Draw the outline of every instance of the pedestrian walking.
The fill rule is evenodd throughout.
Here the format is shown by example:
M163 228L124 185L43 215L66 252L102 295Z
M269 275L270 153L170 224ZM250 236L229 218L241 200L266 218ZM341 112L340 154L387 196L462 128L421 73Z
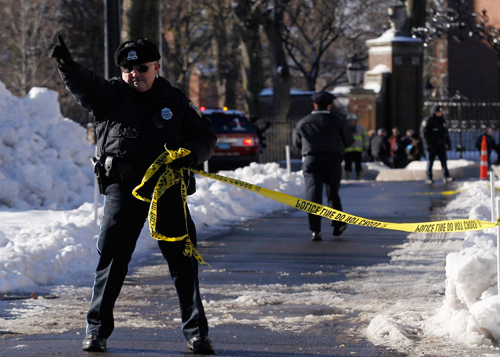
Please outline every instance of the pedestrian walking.
M301 152L303 159L302 166L306 192L306 199L322 205L323 188L324 184L329 207L342 211L342 206L339 191L342 174L342 155L346 148L352 145L354 141L352 132L347 126L345 120L331 113L332 102L336 97L328 92L322 91L313 94L313 111L298 122L293 132L293 143ZM321 216L308 213L309 224L313 241L321 241ZM347 223L332 220L333 236L340 236L347 227Z
M493 131L493 129L491 128L487 128L484 133L477 138L475 145L477 149L481 152L481 150L482 140L484 136L486 140L487 152L487 157L488 169L491 168L491 154L492 152L497 146L495 139L492 135Z
M356 173L356 179L360 180L363 174L362 165L363 154L367 153L369 146L369 139L367 131L358 123L358 118L356 114L350 112L347 114L346 119L349 127L352 132L354 139L354 143L345 149L344 160L344 168L347 181L350 179L353 165Z
M87 316L86 335L83 341L83 351L102 352L106 350L106 342L114 328L113 308L121 290L136 243L150 209L150 204L134 197L132 191L139 185L146 171L165 150L188 149L190 154L174 161L169 166L176 175L185 175L184 167L193 167L207 160L213 154L216 138L211 123L184 94L159 75L161 57L156 45L145 39L124 42L117 49L114 56L115 63L121 70L121 77L107 80L74 61L61 36L57 36L60 44L54 47L50 56L56 60L60 74L67 88L79 104L93 114L96 123L97 145L95 168L100 184L101 192L105 195L104 212L97 244L99 256L92 296ZM212 342L208 339L208 325L200 294L198 276L198 261L187 250L196 245L196 230L187 205L183 199L184 186L181 179L167 190L157 202L157 223L162 225L168 237L176 237L175 241L158 240L159 248L168 265L179 299L183 334L187 341L188 348L196 354L214 354ZM194 191L194 179L185 178L188 194ZM152 187L144 189L151 195Z
M420 130L421 132L421 136L424 142L424 146L427 153L427 176L426 183L434 183L432 169L435 158L438 157L441 163L443 175L443 182L450 182L454 180L450 175L447 165L447 150L451 149L451 145L446 122L444 118L441 106L435 106L431 108L431 115L427 117L422 121Z
M372 139L371 144L371 152L373 156L373 160L376 162L381 162L388 167L392 168L390 149L390 144L387 138L387 130L383 128L377 129L377 135Z

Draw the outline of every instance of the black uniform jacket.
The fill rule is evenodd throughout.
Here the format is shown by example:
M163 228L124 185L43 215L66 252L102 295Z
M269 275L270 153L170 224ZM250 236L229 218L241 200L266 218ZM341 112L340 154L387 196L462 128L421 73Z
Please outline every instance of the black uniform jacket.
M447 124L443 117L433 115L423 119L420 130L421 132L421 137L423 138L425 147L429 150L436 150L438 147L443 146L451 147L451 144L448 132Z
M72 66L59 71L64 82L79 104L86 109L95 117L97 142L97 156L101 158L111 157L121 165L126 164L133 167L133 172L127 185L138 185L148 168L165 150L165 146L171 151L182 147L190 150L194 155L196 161L192 166L199 164L211 157L217 139L210 120L178 89L173 87L167 80L161 77L155 79L154 85L149 91L142 93L135 90L120 79L107 80L76 63ZM156 230L168 237L181 237L187 232L183 201L179 184L170 189L159 199L157 208L159 217ZM158 172L139 192L143 197L150 197L159 174Z
M354 140L352 132L348 127L344 120L332 114L328 111L323 111L315 110L309 115L300 120L297 124L293 133L293 144L301 150L302 156L336 152L340 153L353 144Z
M156 78L153 86L149 91L142 93L135 90L122 80L115 78L107 80L75 62L75 65L60 72L63 81L78 103L95 117L97 142L97 156L102 157L112 156L134 164L136 170L144 173L159 155L165 151L165 145L170 150L176 150L181 147L188 149L194 154L197 161L194 166L201 163L211 157L217 139L214 133L211 122L199 110L179 89L172 87L170 83L162 77Z

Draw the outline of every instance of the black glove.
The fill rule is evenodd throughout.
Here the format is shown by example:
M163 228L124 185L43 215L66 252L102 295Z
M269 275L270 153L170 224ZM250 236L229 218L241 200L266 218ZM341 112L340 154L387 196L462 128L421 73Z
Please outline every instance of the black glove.
M185 167L192 167L196 162L196 158L193 153L191 153L181 158L179 158L170 163L169 166L172 169L178 170Z
M60 44L55 46L52 50L50 54L49 58L54 58L58 64L59 68L66 68L70 67L73 63L74 62L68 49L64 42L64 41L61 35L57 36Z

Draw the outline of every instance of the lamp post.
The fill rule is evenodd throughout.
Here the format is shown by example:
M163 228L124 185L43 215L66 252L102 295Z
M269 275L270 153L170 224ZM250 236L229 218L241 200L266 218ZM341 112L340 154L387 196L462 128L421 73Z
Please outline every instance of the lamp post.
M349 85L350 85L348 97L348 111L355 113L357 115L359 122L364 128L368 130L376 128L376 98L377 94L371 89L365 89L362 85L364 81L364 73L366 69L363 65L360 58L357 56L353 56L350 60L346 67L346 74Z
M355 88L359 86L363 81L363 77L365 70L365 68L356 56L354 56L348 64L346 68L346 73L348 82L351 86Z

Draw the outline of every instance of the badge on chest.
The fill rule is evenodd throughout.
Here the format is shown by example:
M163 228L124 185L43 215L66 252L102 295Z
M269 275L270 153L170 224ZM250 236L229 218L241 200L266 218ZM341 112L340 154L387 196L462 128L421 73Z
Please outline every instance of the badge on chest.
M166 120L168 120L172 118L173 116L172 110L166 107L162 109L161 114L162 118Z

